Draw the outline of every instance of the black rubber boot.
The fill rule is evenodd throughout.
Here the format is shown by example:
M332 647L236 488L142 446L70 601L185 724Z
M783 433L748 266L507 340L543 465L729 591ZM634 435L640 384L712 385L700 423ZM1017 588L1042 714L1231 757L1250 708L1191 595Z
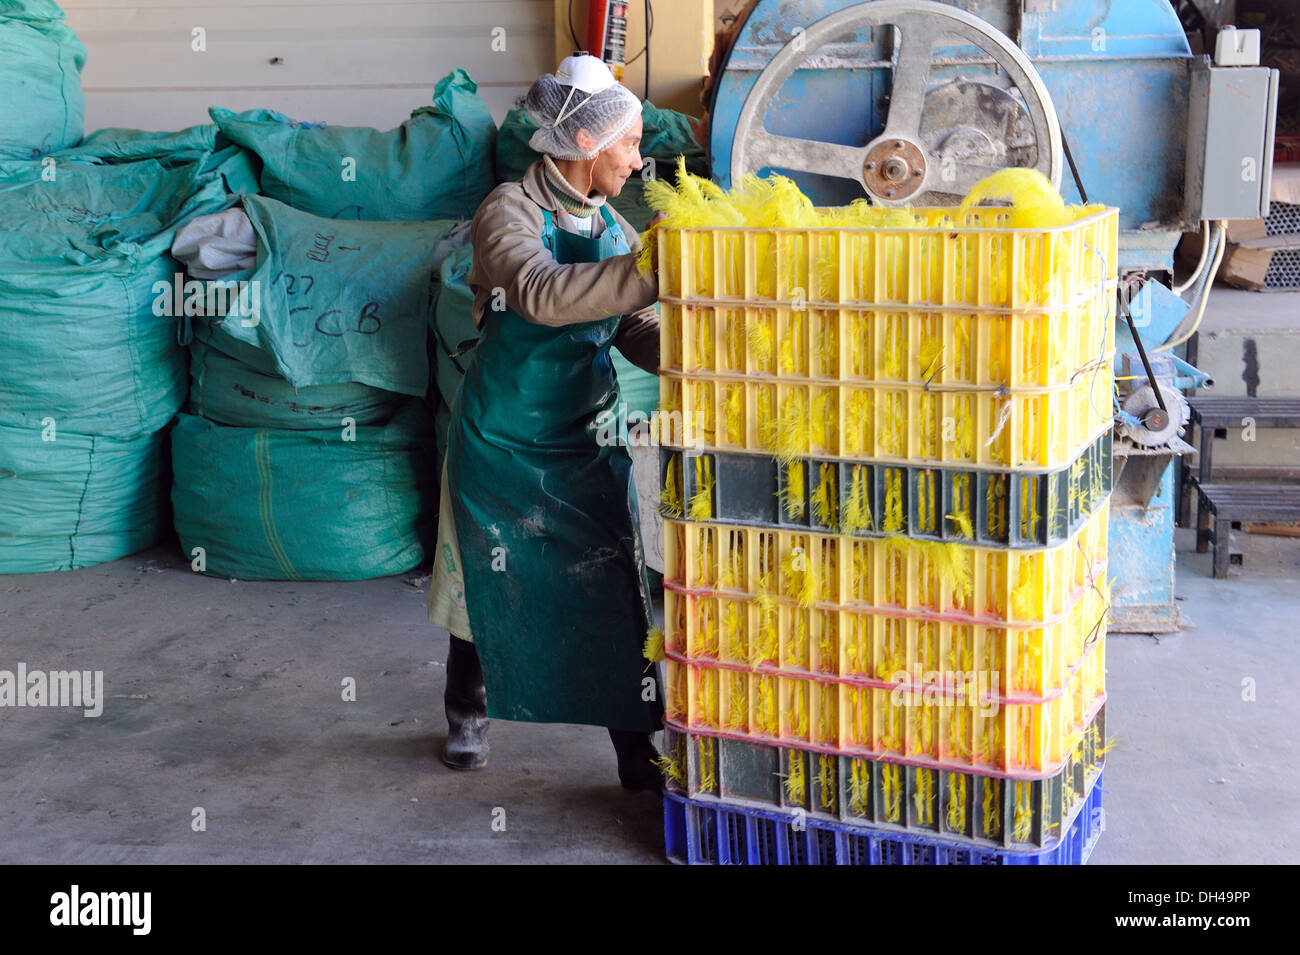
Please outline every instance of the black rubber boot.
M611 729L607 730L617 753L619 778L623 788L633 792L648 791L662 793L664 788L663 774L655 762L660 755L652 743L652 734Z
M480 662L473 643L451 635L446 667L447 677L444 701L449 733L441 758L445 765L455 770L470 770L482 768L487 764L489 748L486 736L488 725L486 694Z

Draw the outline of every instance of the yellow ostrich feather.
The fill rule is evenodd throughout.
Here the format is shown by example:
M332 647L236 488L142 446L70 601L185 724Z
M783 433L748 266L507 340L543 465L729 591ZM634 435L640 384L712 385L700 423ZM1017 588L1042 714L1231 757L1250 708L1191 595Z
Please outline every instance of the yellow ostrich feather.
M724 418L725 430L728 443L735 446L740 446L744 444L744 420L743 416L745 391L744 386L739 384L727 385L724 409Z
M866 761L854 759L851 763L851 769L849 785L849 801L852 812L859 816L869 816L871 790L869 765Z
M654 663L662 661L666 658L665 647L665 636L663 630L656 626L649 629L643 648L643 655L649 662L646 667L647 671Z
M680 459L674 456L670 461L666 470L663 489L660 498L664 513L670 516L679 518L683 516L683 506L680 485Z
M790 520L799 520L803 518L806 508L806 496L803 465L798 461L792 461L786 468L786 478L779 492L779 498L784 512Z
M819 469L819 480L818 485L812 496L813 517L822 526L834 528L838 526L838 498L835 465L823 463Z
M872 529L873 521L866 477L867 470L865 466L854 465L851 480L843 508L842 533L849 534Z
M748 696L747 675L733 671L730 675L729 709L727 721L728 729L745 729L748 725Z
M717 759L716 754L716 740L710 737L700 737L699 742L700 782L701 789L707 792L713 792L717 789L716 774Z
M658 757L654 762L666 778L671 782L681 786L685 786L685 776L684 767L676 760L666 754Z
M949 772L949 796L947 810L947 826L953 833L964 833L966 824L966 804L967 778L964 774L957 772Z
M689 520L698 522L709 520L712 516L712 496L714 481L712 466L712 459L708 456L699 456L695 461L697 491L692 495L689 507Z
M987 776L982 778L983 785L982 812L984 835L988 837L997 837L1001 835L1001 798L1002 780Z
M806 800L806 782L804 776L804 767L802 754L796 750L788 750L787 771L784 783L786 794L789 801L798 805L803 805Z
M771 328L766 322L756 321L748 326L746 330L746 336L749 349L756 365L766 367L770 363L772 355L773 337Z
M836 812L837 806L837 795L836 770L837 758L826 754L818 754L818 776L819 802L822 809L832 813Z
M805 552L791 551L784 555L781 562L782 578L786 584L784 591L785 595L796 600L801 608L810 608L818 597L818 583L816 574L812 565L811 557Z

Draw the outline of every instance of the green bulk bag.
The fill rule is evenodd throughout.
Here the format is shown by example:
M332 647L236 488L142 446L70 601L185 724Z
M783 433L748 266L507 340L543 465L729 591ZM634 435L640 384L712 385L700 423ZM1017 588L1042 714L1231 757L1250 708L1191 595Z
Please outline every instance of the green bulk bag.
M114 560L147 548L159 539L166 517L166 431L125 440L78 434L55 428L15 428L0 425L0 573L30 573L72 569Z
M0 113L0 159L32 159L79 142L83 136L85 107L80 75L87 52L73 31L64 24L64 12L53 0L0 0L0 90L4 98Z
M427 547L432 548L438 484L433 420L422 399L412 399L384 426L356 426L351 441L343 428L312 431L228 427L188 414L179 415L172 433L174 521L186 559L193 560L200 546L208 575L245 579L290 580L353 580L396 574L420 565Z
M353 383L312 386L297 389L278 377L264 375L205 343L197 336L190 349L190 375L189 412L229 426L307 430L342 427L348 419L359 425L376 425L388 421L405 400L404 396Z
M464 245L451 251L441 264L437 298L433 326L432 345L436 358L434 372L436 386L443 405L450 407L466 371L474 346L481 335L473 320L472 308L474 297L467 283L467 276L472 263L472 246Z
M265 197L248 195L242 203L258 237L257 265L253 270L233 273L222 282L243 283L248 295L237 313L198 316L208 342L262 374L279 377L297 388L354 382L397 393L423 397L430 381L425 338L434 302L433 255L440 239L457 223L451 221L385 222L323 219Z
M167 132L144 131L125 128L106 128L92 132L78 144L54 153L56 159L100 163L126 162L144 159L157 159L171 165L179 165L205 159L216 150L217 126L208 124Z
M472 262L472 247L467 245L453 250L442 263L434 321L433 347L436 357L435 373L437 389L444 403L450 407L467 369L471 351L480 334L473 321L472 309L474 296L466 281ZM627 413L639 411L648 416L657 408L659 395L658 376L646 372L631 363L615 348L610 353Z
M116 164L0 162L0 425L37 428L45 418L54 418L60 431L129 438L161 429L180 407L187 389L186 355L178 343L178 321L167 313L168 290L179 270L168 254L175 230L192 216L218 211L229 202L223 170L195 162L172 168L155 159Z
M208 112L226 138L255 152L262 159L261 192L295 208L327 218L401 221L470 218L495 183L492 166L496 127L487 106L477 94L477 85L459 68L437 82L432 104L418 109L398 128L385 132L363 127L329 126L323 123L301 123L272 110L256 110L240 113L214 107Z

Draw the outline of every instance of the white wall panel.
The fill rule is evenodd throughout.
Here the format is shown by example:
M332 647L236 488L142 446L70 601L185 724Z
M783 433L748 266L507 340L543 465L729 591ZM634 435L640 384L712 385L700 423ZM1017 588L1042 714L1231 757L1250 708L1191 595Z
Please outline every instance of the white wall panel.
M116 0L68 0L63 7L90 55L82 77L87 100L87 131L112 126L165 130L208 122L207 107L214 104L235 110L270 107L302 120L389 128L402 122L414 108L429 103L435 81L457 66L468 70L498 121L538 74L551 69L553 16L551 0L504 0L334 3L305 0L198 2L194 0L159 0L147 5ZM192 30L205 30L206 52L193 50ZM496 45L506 49L493 50L494 28L500 28Z

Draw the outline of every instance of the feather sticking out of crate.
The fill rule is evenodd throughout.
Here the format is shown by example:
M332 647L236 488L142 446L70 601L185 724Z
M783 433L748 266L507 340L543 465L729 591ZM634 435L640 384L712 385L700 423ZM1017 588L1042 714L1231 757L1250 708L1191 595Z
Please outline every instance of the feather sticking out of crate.
M686 782L684 767L676 760L667 754L662 754L653 762L669 781L679 786L684 786Z
M665 659L665 636L663 630L656 626L649 629L643 647L643 657L649 661L645 669L649 670L654 663L659 662Z

